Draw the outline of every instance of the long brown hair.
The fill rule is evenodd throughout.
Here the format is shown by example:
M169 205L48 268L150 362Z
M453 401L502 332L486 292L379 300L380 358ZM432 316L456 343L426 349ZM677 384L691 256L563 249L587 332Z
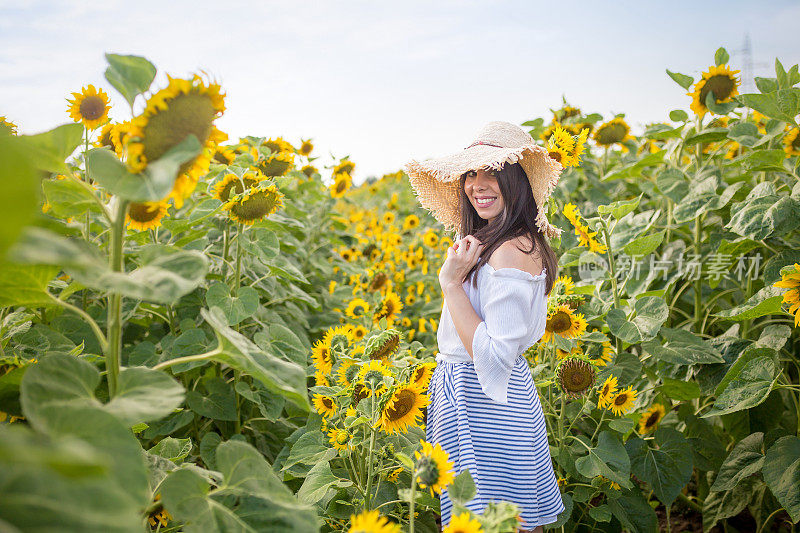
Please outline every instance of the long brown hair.
M549 295L557 276L557 257L544 236L534 222L538 211L527 176L519 163L505 163L501 170L495 172L504 203L504 210L492 225L479 216L464 190L464 186L467 173L462 174L459 181L459 205L463 235L458 236L474 235L484 246L477 262L468 273L465 279L472 277L473 288L477 282L476 277L472 275L487 262L492 253L505 241L525 235L531 239L533 246L531 250L521 250L530 255L538 250L543 265L546 269L546 284L545 293Z

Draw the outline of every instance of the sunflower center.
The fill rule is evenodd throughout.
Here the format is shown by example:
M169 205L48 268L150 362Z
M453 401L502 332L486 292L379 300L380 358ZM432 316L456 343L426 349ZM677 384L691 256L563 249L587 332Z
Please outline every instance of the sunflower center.
M209 96L194 92L186 94L180 94L167 101L167 108L158 112L149 118L148 122L144 129L144 149L143 154L149 162L158 159L171 148L181 142L190 134L194 134L202 145L206 143L212 131L212 123L216 115L216 111ZM180 169L181 174L191 167L194 161L190 161L183 164Z
M223 188L220 193L221 201L226 202L230 198L232 189L234 191L233 195L241 194L245 188L250 188L259 182L257 180L246 177L240 179L234 179ZM243 181L244 185L241 185Z
M621 393L615 398L614 403L615 405L620 406L626 403L627 399L627 394Z
M253 193L245 200L238 202L231 207L231 212L241 220L246 221L257 221L273 211L277 205L276 196L272 191L258 191Z
M550 151L549 154L550 157L559 162L561 162L562 156L561 158L561 153L557 151Z
M417 395L414 391L407 389L403 389L398 392L397 398L391 408L387 408L388 418L392 421L396 421L401 419L413 409Z
M706 96L710 90L712 91L717 102L724 100L730 96L735 86L734 81L729 75L714 75L707 80L700 92L700 102L704 105Z
M326 397L321 400L322 403L326 408L331 409L333 408L333 403L331 399Z
M657 412L653 412L647 419L644 426L649 427L655 424L659 419L659 413Z
M152 221L158 217L160 212L160 205L156 202L151 203L147 202L143 202L141 203L131 203L129 207L128 216L134 221L142 223Z
M597 139L600 144L608 145L622 141L626 134L626 129L624 125L620 124L608 124L599 129L597 133Z
M87 120L97 120L102 116L105 110L105 104L102 98L98 96L86 96L82 101L79 107L79 111L82 117Z
M435 460L431 457L427 455L423 455L418 461L417 465L417 469L419 480L422 483L429 486L436 484L439 478L439 469Z
M550 330L556 333L561 333L569 330L572 325L572 321L568 313L562 311L558 311L551 318L548 322L548 326Z

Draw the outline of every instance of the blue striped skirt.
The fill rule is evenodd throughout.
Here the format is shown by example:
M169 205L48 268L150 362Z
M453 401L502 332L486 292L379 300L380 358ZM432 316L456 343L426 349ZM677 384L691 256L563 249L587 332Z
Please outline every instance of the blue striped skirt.
M478 494L464 505L476 514L482 514L488 502L504 500L518 504L523 522L520 527L527 529L557 521L557 515L565 509L554 471L549 449L546 426L538 394L526 359L520 354L513 368L508 387L508 404L499 403L486 396L479 384L473 363L439 361L432 376L428 392L430 400L426 417L426 441L440 444L453 463L456 475L468 468L475 482ZM440 498L442 526L450 522L453 505L445 489Z

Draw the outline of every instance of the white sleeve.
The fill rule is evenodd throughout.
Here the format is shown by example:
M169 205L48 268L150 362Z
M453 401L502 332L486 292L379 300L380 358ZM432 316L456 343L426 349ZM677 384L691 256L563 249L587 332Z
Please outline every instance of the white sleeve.
M529 340L529 332L535 318L533 314L538 308L533 300L538 283L531 280L513 276L513 272L508 275L487 275L482 292L486 299L484 306L485 320L479 323L474 335L472 346L474 367L480 384L485 394L497 402L508 403L507 392L510 377L516 358L528 346L522 346Z

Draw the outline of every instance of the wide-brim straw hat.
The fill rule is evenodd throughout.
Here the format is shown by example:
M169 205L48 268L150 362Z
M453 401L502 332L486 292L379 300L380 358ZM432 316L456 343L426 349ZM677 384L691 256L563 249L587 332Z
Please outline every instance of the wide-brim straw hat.
M560 235L563 230L549 223L546 212L548 199L556 185L563 169L561 163L549 156L546 148L535 143L534 139L517 125L502 121L491 121L483 127L470 145L460 151L447 156L420 161L412 160L404 166L416 196L422 206L430 212L449 231L454 231L463 236L460 226L459 199L459 178L467 171L492 168L500 171L505 163L520 163L526 174L538 209L536 224L539 230L549 239Z

